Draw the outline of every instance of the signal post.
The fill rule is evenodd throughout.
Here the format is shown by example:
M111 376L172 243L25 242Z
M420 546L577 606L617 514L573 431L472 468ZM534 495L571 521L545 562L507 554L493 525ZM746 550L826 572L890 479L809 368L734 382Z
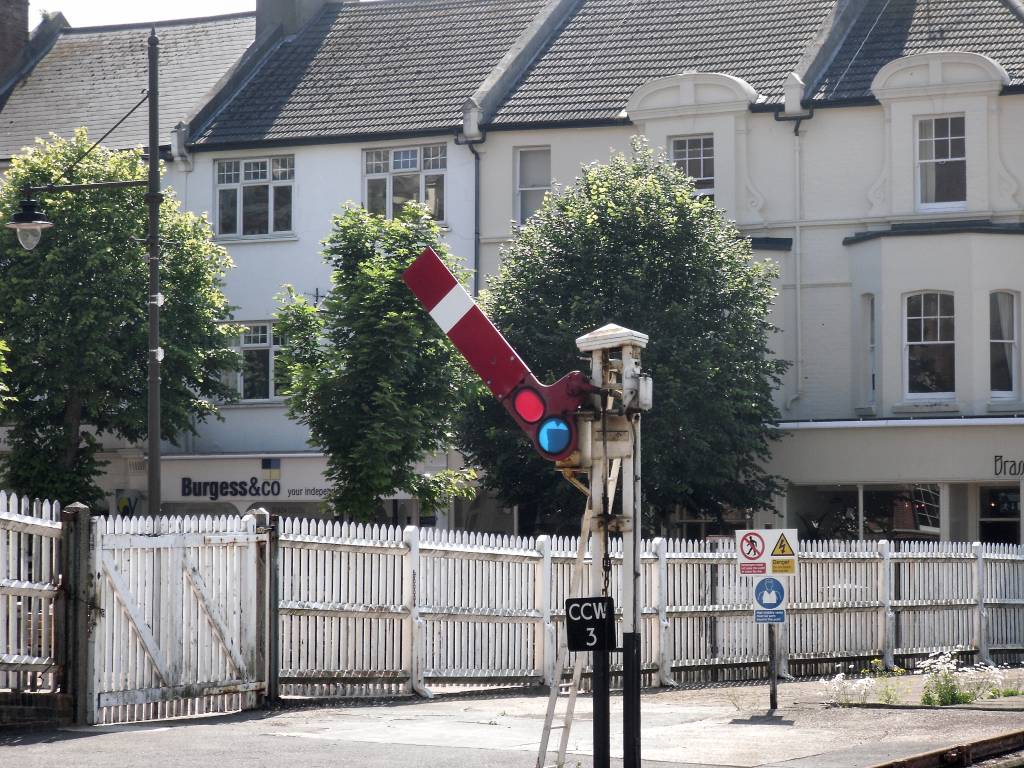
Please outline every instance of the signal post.
M600 585L606 595L609 591L610 561L607 554L608 534L621 534L623 549L622 582L623 735L624 767L640 768L640 690L641 686L640 641L641 591L640 586L641 492L640 435L641 413L652 406L652 381L641 371L641 353L648 343L647 335L615 325L608 325L576 339L577 348L591 355L591 384L600 390L592 395L592 412L577 416L578 421L591 425L579 431L590 432L590 494L592 514L592 585ZM608 679L599 686L599 672L607 673L608 653L594 652L595 738L595 766L599 766L598 695L607 696ZM615 475L621 465L621 515L613 515L614 489L619 479ZM606 732L600 740L607 744Z
M652 406L652 378L642 373L640 356L648 341L647 335L610 324L576 339L578 350L591 354L590 377L573 370L551 385L541 384L509 343L485 315L432 249L427 248L402 275L405 283L526 435L541 456L555 463L556 468L579 489L587 489L575 475L588 474L588 519L591 556L591 597L580 602L570 591L566 614L568 645L559 650L558 676L569 651L591 651L593 662L594 730L594 768L607 768L610 762L609 725L609 651L620 650L623 654L624 706L624 768L640 768L640 519L640 416ZM620 534L623 542L622 610L623 647L616 648L612 603L611 562L608 551L609 535ZM562 768L582 662L578 656L557 766ZM557 682L552 692L538 764L543 766L558 689ZM621 486L621 514L613 514L613 504ZM596 619L600 610L608 620L582 627L582 622ZM582 569L583 540L577 568Z

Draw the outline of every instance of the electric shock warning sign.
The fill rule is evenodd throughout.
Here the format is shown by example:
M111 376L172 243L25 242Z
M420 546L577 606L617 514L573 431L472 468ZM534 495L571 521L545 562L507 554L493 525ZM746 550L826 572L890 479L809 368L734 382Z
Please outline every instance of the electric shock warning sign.
M798 544L797 530L793 529L759 529L736 531L737 562L740 576L794 575L797 570Z

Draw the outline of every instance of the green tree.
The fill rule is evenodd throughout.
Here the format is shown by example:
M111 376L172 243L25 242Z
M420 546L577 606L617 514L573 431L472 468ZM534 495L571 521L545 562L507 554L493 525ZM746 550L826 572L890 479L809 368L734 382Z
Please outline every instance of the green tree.
M144 186L114 190L48 191L36 196L52 223L35 250L25 253L9 229L0 238L0 324L10 348L8 381L13 398L5 414L11 449L2 464L4 486L32 496L97 503L103 495L95 480L104 463L98 455L103 434L134 442L142 440L147 430L147 328L148 270L144 238L148 227ZM216 412L215 400L231 397L221 373L237 365L237 355L230 348L236 329L225 324L230 310L222 291L222 279L231 264L225 250L214 244L208 221L183 211L171 192L166 193L160 210L161 290L166 300L161 311L162 377L162 437L173 441ZM148 170L140 150L117 152L98 147L63 175L91 145L83 129L68 141L54 136L13 160L0 196L0 213L6 221L16 211L23 186L145 179Z
M551 382L572 369L585 369L573 339L611 321L651 336L643 361L654 377L654 407L643 423L643 487L648 512L664 516L679 507L707 515L720 515L725 508L757 508L769 504L778 480L762 470L777 413L771 395L787 365L771 355L767 341L774 330L769 320L775 266L753 259L750 244L709 200L695 197L691 179L636 140L631 157L616 155L608 163L585 166L575 184L547 198L543 207L504 250L501 268L482 298L483 308L541 380ZM519 504L522 520L535 519L537 529L573 530L583 509L583 498L535 454L501 407L480 387L460 426L460 441L467 455L485 471L484 482L510 504Z
M465 277L439 239L439 229L422 206L409 203L396 220L370 215L359 206L349 205L335 218L322 255L333 271L331 291L318 308L289 287L277 317L286 342L279 358L287 370L286 395L291 416L310 427L312 443L327 455L327 475L333 486L328 500L337 515L366 520L378 511L383 497L402 491L418 499L424 512L437 509L456 497L472 497L471 470L448 470L429 476L418 473L415 465L434 452L445 452L453 441L452 418L468 387L468 367L402 281L401 274L427 245L432 246L460 277Z

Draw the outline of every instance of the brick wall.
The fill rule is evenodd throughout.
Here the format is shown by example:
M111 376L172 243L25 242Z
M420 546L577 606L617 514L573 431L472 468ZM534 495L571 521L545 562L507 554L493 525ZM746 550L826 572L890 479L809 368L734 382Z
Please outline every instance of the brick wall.
M0 78L9 73L18 63L23 50L28 42L28 0L0 0Z

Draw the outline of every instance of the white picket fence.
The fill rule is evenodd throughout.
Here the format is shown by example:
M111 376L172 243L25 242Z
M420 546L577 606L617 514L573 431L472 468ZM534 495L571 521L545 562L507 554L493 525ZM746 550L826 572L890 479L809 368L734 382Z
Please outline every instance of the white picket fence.
M282 519L274 536L253 517L90 518L87 510L68 507L66 531L57 504L33 503L0 493L0 689L51 691L59 682L56 625L66 610L75 615L75 637L86 638L86 654L71 660L85 680L79 686L88 722L126 722L250 707L272 686L275 670L282 695L314 697L386 696L448 686L551 685L568 671L554 669L577 539L569 537L524 538L452 531ZM798 574L792 579L789 619L779 637L785 663L793 674L819 674L875 657L909 666L931 651L962 647L979 659L1014 661L1024 658L1024 549L1018 546L941 542L801 542ZM765 630L752 622L749 581L738 577L733 544L656 539L642 542L642 661L646 684L764 678L766 660ZM85 577L74 577L86 590L59 605L62 535ZM612 539L610 592L620 606L621 543ZM271 597L276 589L278 614L274 624Z
M55 649L55 603L58 594L61 526L59 504L48 501L33 501L0 491L0 691L53 691L57 683Z
M453 685L528 685L554 682L560 671L553 669L576 540L571 537L522 538L462 532L283 519L280 528L281 693L294 696L381 696ZM931 651L962 647L980 659L1015 660L1024 652L1024 549L1016 546L942 542L814 542L802 542L798 576L792 579L789 620L780 637L784 661L793 674L819 674L875 657L910 665ZM767 659L765 630L752 622L749 580L737 576L733 544L658 539L643 542L643 667L647 683L764 678ZM620 604L621 546L613 539L611 593Z

